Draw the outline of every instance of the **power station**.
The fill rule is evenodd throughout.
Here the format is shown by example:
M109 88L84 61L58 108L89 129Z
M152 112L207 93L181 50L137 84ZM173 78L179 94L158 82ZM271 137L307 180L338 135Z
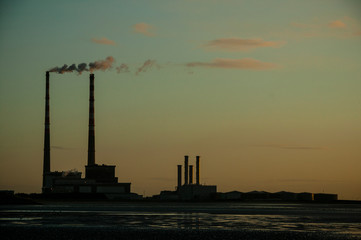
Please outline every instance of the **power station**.
M50 80L49 71L46 71L45 113L43 172L42 193L47 195L62 194L79 194L104 195L109 199L123 199L127 200L142 199L143 196L131 192L131 183L118 183L118 179L115 175L115 165L100 165L96 163L95 156L95 129L94 88L94 74L91 73L89 79L89 114L88 137L88 155L87 164L85 167L85 177L82 179L82 173L75 170L67 171L51 171L50 136ZM176 191L161 191L160 195L155 195L151 198L158 200L190 201L207 200L238 200L236 201L261 200L304 201L314 201L325 202L336 201L338 198L337 194L330 194L320 193L316 194L304 192L300 193L284 192L270 193L262 191L254 191L245 193L234 191L223 193L217 193L217 185L202 185L200 182L200 156L196 156L195 169L195 182L193 176L194 165L189 164L189 155L184 157L184 173L182 170L182 165L177 165L177 182ZM184 174L184 184L181 178Z
M179 200L208 200L213 198L217 192L217 186L213 185L200 185L200 156L196 156L196 181L197 182L193 183L193 165L189 165L189 156L186 155L184 158L184 167L185 171L184 172L185 180L182 186L182 178L181 180L182 172L182 166L180 165L177 166L178 171L177 194Z
M196 200L209 200L216 199L217 190L217 186L213 185L204 185L200 184L200 156L196 156L196 180L193 184L193 165L189 165L189 156L185 155L184 158L184 182L182 185L182 165L177 165L177 184L176 191L163 191L158 195L156 197L161 200L179 200L183 201Z
M97 165L95 159L95 126L94 103L94 74L90 74L89 103L89 116L88 139L88 161L85 167L85 178L81 178L81 172L75 171L64 171L60 172L56 171L51 172L50 163L50 98L49 94L50 84L49 72L46 72L46 85L45 108L45 123L44 146L43 169L43 176L42 193L73 193L104 194L109 198L114 199L118 198L123 199L137 199L142 197L131 192L131 183L118 183L118 179L115 175L115 165Z

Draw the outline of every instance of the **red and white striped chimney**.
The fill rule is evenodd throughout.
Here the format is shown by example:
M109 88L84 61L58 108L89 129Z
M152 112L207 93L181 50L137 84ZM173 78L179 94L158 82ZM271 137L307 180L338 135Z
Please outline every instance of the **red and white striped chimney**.
M90 84L89 113L89 120L88 139L88 166L93 165L95 165L95 127L94 108L94 74L90 74Z
M46 190L46 180L45 178L46 174L50 172L50 107L49 84L49 73L47 70L46 75L46 84L45 105L45 122L44 141L44 145L43 166L43 176L42 191L45 192Z

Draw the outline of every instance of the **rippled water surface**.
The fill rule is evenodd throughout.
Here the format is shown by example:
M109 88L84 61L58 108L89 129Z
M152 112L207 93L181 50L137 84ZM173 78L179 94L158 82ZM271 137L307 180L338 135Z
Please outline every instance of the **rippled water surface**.
M0 226L23 226L90 227L133 229L208 229L270 231L328 232L353 235L361 238L361 205L323 204L264 204L224 203L143 203L97 204L70 204L27 206L0 206Z

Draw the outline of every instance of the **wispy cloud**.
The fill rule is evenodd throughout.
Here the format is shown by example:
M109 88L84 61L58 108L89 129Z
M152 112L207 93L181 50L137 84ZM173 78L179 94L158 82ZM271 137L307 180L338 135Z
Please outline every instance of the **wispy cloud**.
M108 39L104 37L99 39L93 38L92 37L91 41L98 44L111 45L116 45L116 43L112 40Z
M262 47L269 47L278 48L285 44L285 42L283 41L266 41L262 39L253 39L231 38L220 38L222 39L217 39L210 41L207 43L203 45L207 50L213 50L234 51L246 51Z
M146 23L141 22L143 23L138 23L132 26L133 30L133 32L137 33L150 37L155 36L154 29L155 28L151 25Z
M264 62L250 58L236 59L232 59L218 58L216 59L215 59L211 62L191 62L186 64L187 67L203 67L214 68L235 69L242 69L261 70L266 70L273 69L279 67L277 64Z
M347 25L343 22L340 20L335 20L337 21L333 21L328 24L329 27L332 28L346 28Z
M265 147L281 149L296 150L323 150L328 149L324 147L314 146L308 146L292 145L274 144L265 144L263 145L254 145L252 146L259 147Z
M330 21L328 23L324 22L298 23L292 21L291 26L295 28L302 29L302 31L292 32L287 35L294 35L298 38L322 37L328 37L346 39L356 37L361 35L361 27L358 21L345 15L342 19Z

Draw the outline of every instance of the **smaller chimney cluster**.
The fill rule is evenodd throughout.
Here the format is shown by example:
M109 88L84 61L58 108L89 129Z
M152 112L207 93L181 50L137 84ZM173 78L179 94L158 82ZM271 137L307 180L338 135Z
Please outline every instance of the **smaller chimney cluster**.
M190 185L194 184L193 181L193 165L189 165L189 156L186 155L184 158L184 183L183 185ZM196 156L196 179L195 183L196 185L200 185L200 156ZM182 186L182 169L182 165L177 165L178 173L178 177L177 184L178 188Z

